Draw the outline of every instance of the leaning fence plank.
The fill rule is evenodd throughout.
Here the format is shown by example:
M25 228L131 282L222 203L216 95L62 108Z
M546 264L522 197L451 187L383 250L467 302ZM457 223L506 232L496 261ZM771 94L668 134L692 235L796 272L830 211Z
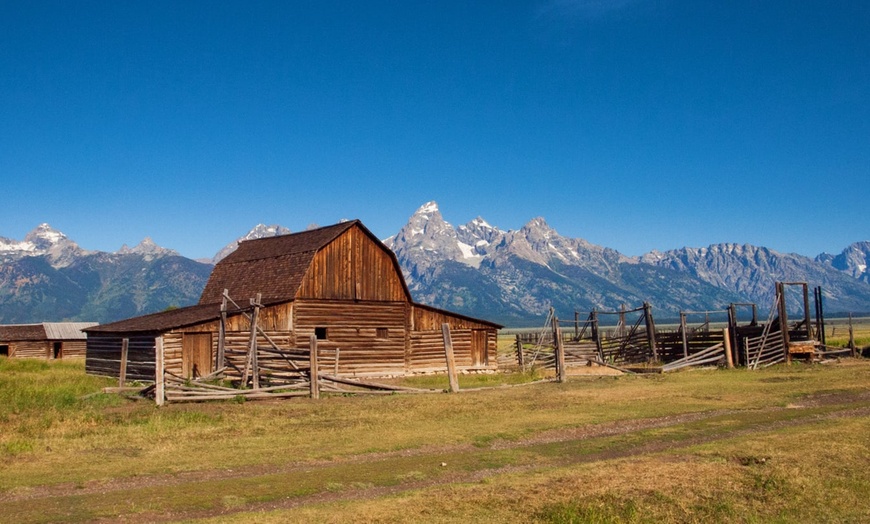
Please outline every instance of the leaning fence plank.
M458 392L459 390L458 378L456 374L456 370L453 347L450 331L450 327L448 323L442 323L442 333L445 350L445 355L448 373L449 384L450 392Z
M317 350L317 338L315 334L311 334L309 342L310 352L310 397L313 399L319 399L320 394L319 387L318 369Z

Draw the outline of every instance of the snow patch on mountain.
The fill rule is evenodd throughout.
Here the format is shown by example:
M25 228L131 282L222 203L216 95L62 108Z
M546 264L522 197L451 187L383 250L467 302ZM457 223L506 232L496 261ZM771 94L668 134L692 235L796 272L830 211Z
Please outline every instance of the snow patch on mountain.
M211 263L216 264L221 260L236 250L239 244L244 241L290 234L291 230L285 227L278 225L266 225L261 223L257 225L246 234L225 246L212 258ZM311 224L308 229L316 228L318 226Z

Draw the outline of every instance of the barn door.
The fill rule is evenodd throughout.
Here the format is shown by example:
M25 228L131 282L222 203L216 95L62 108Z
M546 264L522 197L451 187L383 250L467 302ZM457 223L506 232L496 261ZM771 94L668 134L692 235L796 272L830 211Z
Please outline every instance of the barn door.
M184 333L182 343L182 358L183 374L184 378L198 378L210 374L213 370L213 365L211 335L210 333Z
M485 366L488 364L487 353L487 331L482 329L472 329L471 354L472 366L477 367Z

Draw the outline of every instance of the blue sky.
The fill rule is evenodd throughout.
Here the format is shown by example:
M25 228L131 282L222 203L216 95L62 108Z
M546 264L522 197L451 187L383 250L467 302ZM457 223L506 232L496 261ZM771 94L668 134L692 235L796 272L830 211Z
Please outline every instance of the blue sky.
M839 250L870 235L870 3L863 1L556 0L479 2L281 1L208 2L36 1L0 3L0 236L19 239L40 223L48 222L87 249L113 251L147 237L192 258L208 257L258 223L281 224L295 231L357 217L382 239L395 233L421 204L435 199L446 219L457 226L479 216L502 229L516 229L540 215L563 235L582 238L629 254L724 242L749 243L810 256Z

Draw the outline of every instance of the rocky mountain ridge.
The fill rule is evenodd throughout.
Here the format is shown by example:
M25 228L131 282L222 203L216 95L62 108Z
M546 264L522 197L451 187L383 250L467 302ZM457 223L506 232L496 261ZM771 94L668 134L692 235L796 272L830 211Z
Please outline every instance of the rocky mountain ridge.
M415 301L510 325L536 325L552 305L563 318L594 309L609 310L651 302L660 315L674 315L681 310L720 310L732 302L755 302L763 309L772 301L774 281L806 281L813 286L823 286L827 311L870 312L870 284L867 272L870 242L856 242L837 255L820 255L814 259L744 244L719 244L701 248L686 248L631 257L582 239L563 237L541 217L534 218L518 230L501 230L480 217L456 228L444 220L435 201L420 206L398 233L384 241L397 256ZM0 323L58 320L83 320L105 322L196 302L214 264L233 251L241 241L290 233L286 227L260 224L219 251L210 261L198 262L180 256L176 251L158 246L148 237L133 248L125 246L115 253L87 251L45 223L40 225L20 241L0 237Z

